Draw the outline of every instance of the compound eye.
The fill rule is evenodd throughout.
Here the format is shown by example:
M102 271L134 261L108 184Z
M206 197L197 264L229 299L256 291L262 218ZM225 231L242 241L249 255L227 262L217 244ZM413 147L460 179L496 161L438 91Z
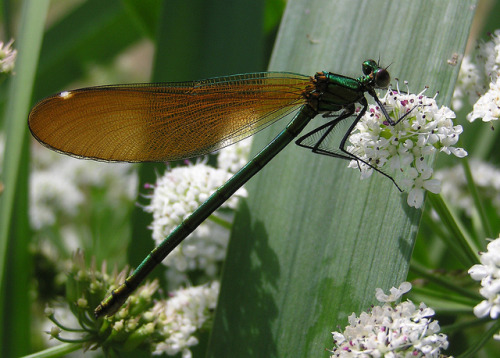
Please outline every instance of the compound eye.
M369 75L374 72L379 68L378 64L373 60L367 60L363 62L362 66L362 70L364 74L365 75Z
M390 76L389 72L385 69L379 68L379 69L375 71L374 76L375 74L375 86L379 88L385 88L389 86L390 82Z

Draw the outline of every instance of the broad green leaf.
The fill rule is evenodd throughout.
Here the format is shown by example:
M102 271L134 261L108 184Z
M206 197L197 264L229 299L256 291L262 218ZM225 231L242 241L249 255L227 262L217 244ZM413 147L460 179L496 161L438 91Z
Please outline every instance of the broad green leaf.
M233 356L282 357L328 356L325 350L333 346L331 332L339 325L346 326L349 314L367 309L376 302L374 294L377 287L387 290L405 280L420 218L422 211L407 207L405 194L401 194L391 182L379 174L360 182L358 172L347 168L347 162L314 155L302 149L291 146L282 152L248 184L249 198L242 202L234 224L209 351L211 357ZM288 2L269 69L311 74L325 70L353 77L361 76L361 62L369 57L389 66L391 76L409 81L411 92L420 92L426 85L428 96L439 90L438 103L446 105L450 100L459 67L446 63L455 53L463 55L476 1L400 1L378 0L334 1L293 1ZM268 143L287 123L286 118L256 137L253 147L254 154ZM309 129L322 124L325 120L318 116Z

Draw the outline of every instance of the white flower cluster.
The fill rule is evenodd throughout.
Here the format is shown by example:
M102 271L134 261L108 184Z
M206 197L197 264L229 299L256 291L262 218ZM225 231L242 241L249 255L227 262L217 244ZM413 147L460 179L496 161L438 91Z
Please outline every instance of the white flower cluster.
M375 306L368 312L363 312L358 318L354 313L348 318L349 323L344 332L332 332L335 346L330 357L361 357L365 358L376 357L404 358L417 357L442 357L440 351L449 347L446 335L439 333L440 329L439 324L431 319L435 312L422 303L417 308L410 300L397 304L386 303L397 299L411 288L410 283L403 283L399 289L393 289L390 296L384 295L382 291L377 289L377 297L386 302L383 306Z
M17 56L17 50L11 48L14 41L15 40L11 40L5 44L2 42L0 42L0 73L9 73L13 71L15 65L15 61Z
M447 107L438 107L434 98L430 98L423 95L423 91L418 94L407 94L389 89L382 101L390 117L396 122L403 116L406 116L397 125L393 126L388 123L380 108L372 105L358 124L349 139L350 144L346 150L371 165L369 166L357 160L351 160L349 168L361 169L361 178L369 177L373 171L372 166L385 173L390 175L400 171L405 173L405 177L401 182L403 188L408 194L407 202L411 207L419 208L423 205L424 189L438 194L440 190L440 182L432 178L433 170L428 164L429 159L437 152L452 154L460 158L466 156L467 152L463 149L455 147L463 128L459 125L454 126L453 121L455 114Z
M480 294L486 299L474 307L474 313L478 318L482 318L488 315L493 319L497 319L500 315L500 237L490 242L487 247L487 252L481 253L480 258L481 264L477 264L471 267L468 272L474 280L481 281L481 285ZM500 331L497 335L493 335L495 340L500 340Z
M488 122L499 119L500 113L500 30L496 30L491 36L491 41L479 43L477 53L474 62L470 57L466 57L463 62L460 70L459 79L455 90L453 102L454 108L458 110L463 106L463 98L467 97L469 101L473 106L472 112L467 115L467 119L472 122L480 117L484 122Z
M135 199L137 191L137 177L133 164L111 164L92 161L86 161L68 157L46 150L34 150L33 155L33 168L30 178L30 217L32 228L39 229L56 224L56 217L64 221L68 221L78 215L81 205L85 200L85 196L91 187L98 188L110 188L106 192L106 198L115 201L125 200L130 201Z
M474 213L475 206L469 191L464 173L463 166L457 165L453 167L436 171L435 178L442 180L442 195L454 206L461 208L471 217ZM498 214L500 214L500 170L489 163L476 160L469 160L470 167L474 182L479 190L482 198L487 198L496 209Z
M235 173L243 167L248 161L249 154L252 141L253 137L250 137L245 139L230 146L226 147L219 151L217 161L217 168L225 170L231 173Z
M498 77L495 82L491 82L489 90L482 96L478 100L473 107L473 111L467 115L467 119L472 122L476 119L481 118L485 122L489 122L494 120L498 120L500 116L500 77Z
M491 40L487 42L483 42L478 45L479 51L477 58L480 59L481 64L481 70L487 78L495 78L499 75L500 71L500 30L496 30L490 34Z
M464 99L467 99L471 103L475 103L479 97L479 94L485 92L486 86L483 78L477 66L472 61L470 56L465 56L461 65L459 74L453 95L452 103L452 107L455 111L459 111L464 105Z
M157 244L164 240L170 233L175 228L206 200L218 188L232 176L228 171L211 167L202 162L196 164L175 168L166 172L162 177L158 178L152 195L148 196L151 200L150 204L144 207L145 211L153 214L153 221L151 225L153 232L153 238ZM182 273L189 270L202 269L210 278L217 274L216 269L217 265L224 257L229 236L229 232L209 221L205 221L188 238L170 253L162 263L178 272L170 271L169 276L172 284L176 285L183 281ZM245 188L240 188L233 196L222 205L223 208L235 209L238 198L246 196Z
M212 319L219 292L219 282L215 281L208 286L203 286L188 288L174 292L172 297L165 301L161 301L157 302L151 312L151 317L153 317L159 333L165 335L165 340L155 346L153 354L158 355L165 353L169 355L175 355L182 351L182 358L191 358L192 354L188 347L198 344L198 340L194 335L208 320Z
M73 217L79 212L80 206L84 201L84 196L75 183L65 176L56 175L51 171L33 171L30 177L30 219L32 227L37 230L54 225L60 213L68 217Z

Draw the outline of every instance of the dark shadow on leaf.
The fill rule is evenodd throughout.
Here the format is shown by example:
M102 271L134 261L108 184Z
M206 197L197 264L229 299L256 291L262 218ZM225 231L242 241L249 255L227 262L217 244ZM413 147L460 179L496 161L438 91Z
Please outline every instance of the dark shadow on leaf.
M273 297L280 275L280 269L278 259L275 252L271 250L268 244L268 236L262 221L253 222L251 217L250 209L243 199L240 203L239 211L234 223L232 236L224 268L221 288L212 335L217 337L217 346L211 346L211 357L241 356L239 352L248 357L258 356L258 352L267 351L268 357L277 356L277 350L271 329L272 323L278 316L277 305ZM246 342L245 346L234 347L234 339ZM246 337L243 341L235 337Z

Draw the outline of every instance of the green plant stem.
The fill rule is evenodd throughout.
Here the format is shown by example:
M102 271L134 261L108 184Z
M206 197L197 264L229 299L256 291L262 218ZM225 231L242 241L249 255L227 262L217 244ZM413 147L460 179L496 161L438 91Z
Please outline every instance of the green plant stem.
M446 288L462 296L470 298L474 300L479 300L483 298L477 293L463 288L459 286L454 284L453 281L441 278L434 273L428 271L421 265L417 263L412 262L410 266L410 270L420 277L424 278L438 285L442 288Z
M12 318L11 312L18 312L22 315L28 314L27 307L5 307L6 302L15 305L26 301L27 289L22 286L27 280L25 276L17 278L18 284L8 296L3 293L7 286L6 271L8 262L7 257L7 251L9 239L16 240L14 247L22 242L24 254L16 257L17 262L12 263L13 267L27 259L27 243L29 239L26 226L27 218L26 208L27 204L26 187L19 191L19 185L27 186L28 161L20 158L28 152L27 129L27 117L31 102L31 97L45 20L49 4L49 0L25 0L22 5L22 12L16 44L18 51L18 56L15 69L16 75L11 78L5 115L5 128L6 140L2 176L2 180L5 188L0 198L0 281L2 290L0 296L0 354L5 355L16 356L29 349L29 325L30 319L26 316ZM17 205L20 209L18 213L13 210ZM11 297L17 297L14 302L8 301ZM12 281L16 283L16 277L9 277ZM20 299L18 295L24 295L25 299ZM21 287L23 292L17 291ZM23 345L19 340L23 339ZM19 237L14 236L19 233ZM28 270L23 273L27 274Z
M495 237L492 228L490 224L483 204L478 191L477 187L473 178L468 158L466 157L461 160L464 171L466 178L469 193L472 198L477 211L485 233L486 237L492 238Z
M463 353L462 354L457 357L459 358L463 358L476 357L476 353L489 341L490 341L495 334L499 333L500 329L500 320L496 320L492 326L486 331L476 343L476 344L471 347Z
M70 353L80 350L84 345L80 343L64 343L47 349L39 352L22 357L23 358L52 358L63 357Z
M433 207L437 212L442 224L446 226L450 232L450 235L447 235L443 238L452 250L459 254L459 258L465 267L470 267L478 262L479 262L478 249L473 241L468 236L464 228L456 216L451 211L440 194L428 193L428 199Z

